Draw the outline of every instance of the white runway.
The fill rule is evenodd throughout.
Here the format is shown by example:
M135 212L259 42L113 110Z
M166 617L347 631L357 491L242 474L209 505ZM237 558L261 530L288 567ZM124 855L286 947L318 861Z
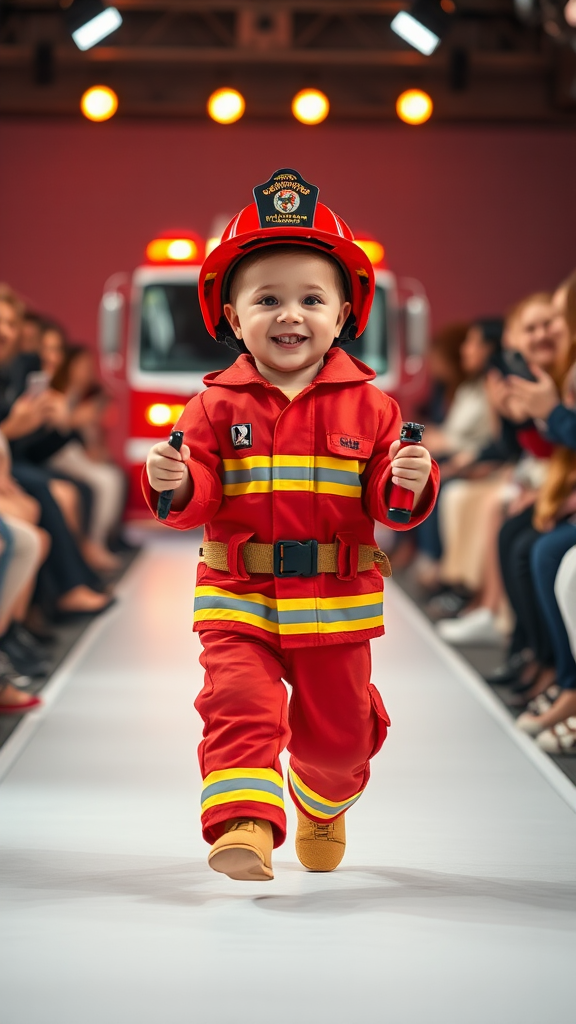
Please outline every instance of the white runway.
M93 627L51 686L49 706L36 725L30 718L0 755L6 773L0 788L0 1018L3 1024L343 1024L537 1024L576 1020L576 804L574 789L526 739L515 739L504 715L459 659L442 648L408 600L390 584L386 604L387 638L374 642L375 678L394 723L366 793L348 816L349 845L343 866L332 875L309 875L297 863L290 840L275 855L276 880L268 884L233 882L208 870L198 820L200 781L195 755L201 729L192 702L201 684L197 638L190 633L196 539L158 535L125 578L120 604Z

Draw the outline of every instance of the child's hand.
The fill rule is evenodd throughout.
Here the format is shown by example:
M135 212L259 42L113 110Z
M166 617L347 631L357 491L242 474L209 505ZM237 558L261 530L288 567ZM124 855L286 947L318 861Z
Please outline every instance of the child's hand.
M424 489L429 477L431 469L431 457L429 451L420 444L412 444L404 447L399 451L401 442L396 440L390 445L389 456L391 461L392 477L392 483L402 486L414 492L414 504L416 505Z
M177 490L188 475L187 468L185 464L186 460L190 458L190 448L183 443L179 452L169 445L167 441L163 441L153 446L149 453L146 464L147 475L151 487L158 492L166 490Z

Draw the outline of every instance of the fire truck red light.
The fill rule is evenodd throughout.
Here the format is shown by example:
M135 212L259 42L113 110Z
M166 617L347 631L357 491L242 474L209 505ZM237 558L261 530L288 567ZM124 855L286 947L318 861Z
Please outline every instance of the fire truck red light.
M150 242L146 249L146 256L149 261L153 263L164 263L171 262L186 263L197 262L199 255L198 245L193 239L185 238L157 238Z
M155 403L147 408L146 413L146 419L151 425L158 426L163 426L171 423L172 414L170 406L162 403Z
M385 250L383 245L377 241L372 239L360 239L356 238L355 241L358 246L364 251L374 266L381 264L384 259L385 254Z

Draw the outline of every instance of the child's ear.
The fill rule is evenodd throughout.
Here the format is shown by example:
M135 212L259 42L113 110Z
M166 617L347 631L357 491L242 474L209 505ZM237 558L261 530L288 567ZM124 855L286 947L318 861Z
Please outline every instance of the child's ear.
M234 307L230 303L226 303L223 308L224 313L229 322L232 329L237 339L242 339L242 332L238 315Z
M341 306L340 312L336 327L336 338L339 334L347 320L352 308L351 303L349 302L344 302Z

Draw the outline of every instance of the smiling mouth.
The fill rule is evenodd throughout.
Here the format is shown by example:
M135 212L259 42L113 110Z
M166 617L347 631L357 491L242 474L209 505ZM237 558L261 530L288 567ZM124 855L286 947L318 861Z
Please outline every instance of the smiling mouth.
M281 334L283 335L273 336L271 340L282 347L290 347L295 346L307 340L307 336L296 334Z

